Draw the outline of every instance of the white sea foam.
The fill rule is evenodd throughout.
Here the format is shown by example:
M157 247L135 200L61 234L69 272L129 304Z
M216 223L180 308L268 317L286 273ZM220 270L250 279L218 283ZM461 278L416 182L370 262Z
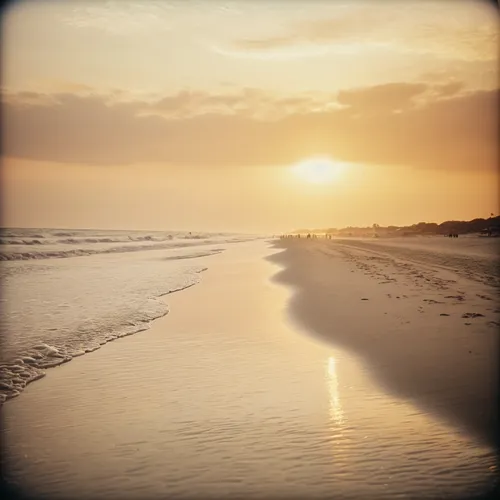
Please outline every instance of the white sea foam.
M44 369L66 362L74 357L97 349L106 342L147 329L151 320L167 314L168 308L161 296L196 284L205 266L196 264L195 259L224 251L220 244L238 241L241 237L217 235L189 240L163 233L164 238L144 246L144 238L151 235L134 233L130 244L133 251L89 248L89 252L80 254L82 244L58 243L70 247L69 251L86 257L45 259L43 251L36 250L33 257L26 260L13 259L1 264L2 285L0 330L3 340L0 370L0 401L18 395L28 383L44 375ZM48 234L48 240L63 236L61 231L42 232L38 230L37 239ZM80 230L80 239L103 239L88 231L83 236ZM7 238L25 236L18 231L7 234ZM73 237L77 231L63 233ZM68 257L67 252L56 256ZM114 240L127 236L123 233ZM97 244L87 243L92 247Z

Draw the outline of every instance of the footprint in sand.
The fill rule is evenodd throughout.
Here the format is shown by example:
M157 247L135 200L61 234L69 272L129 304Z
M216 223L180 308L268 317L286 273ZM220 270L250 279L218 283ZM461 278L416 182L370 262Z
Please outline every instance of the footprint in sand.
M465 322L467 323L463 323L468 326L472 324L469 322Z
M363 298L360 300L366 301L370 299L367 298Z
M423 301L428 303L429 304L441 304L444 302L440 302L432 299L423 299Z
M441 313L440 316L450 316L450 314L445 313Z
M463 318L469 318L484 317L484 315L479 313L466 313L461 316Z
M466 299L461 295L458 295L454 296L447 296L444 298L454 299L459 301L463 301Z
M477 294L476 295L476 296L482 299L487 300L493 300L493 299L485 295Z
M489 326L496 327L500 327L500 323L495 321L491 321L487 323Z

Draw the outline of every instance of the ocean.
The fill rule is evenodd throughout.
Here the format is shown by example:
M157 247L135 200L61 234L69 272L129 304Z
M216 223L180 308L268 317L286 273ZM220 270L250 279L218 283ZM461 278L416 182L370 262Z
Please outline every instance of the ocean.
M222 233L163 232L48 229L30 229L8 228L0 232L0 248L1 306L0 330L2 341L2 351L0 359L0 403L19 394L28 383L44 376L46 368L53 367L96 349L109 341L147 329L151 321L168 313L168 307L159 297L197 284L205 268L196 264L196 257L207 256L222 252L229 244L255 238L251 236Z

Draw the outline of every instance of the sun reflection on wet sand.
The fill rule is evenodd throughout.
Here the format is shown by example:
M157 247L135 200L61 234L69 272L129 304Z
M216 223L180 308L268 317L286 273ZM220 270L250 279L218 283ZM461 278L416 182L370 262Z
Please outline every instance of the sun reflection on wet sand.
M329 405L330 427L331 431L336 435L342 432L342 427L345 421L344 412L341 403L339 394L338 379L336 365L336 361L334 357L330 356L327 361L326 368L326 378L329 397Z

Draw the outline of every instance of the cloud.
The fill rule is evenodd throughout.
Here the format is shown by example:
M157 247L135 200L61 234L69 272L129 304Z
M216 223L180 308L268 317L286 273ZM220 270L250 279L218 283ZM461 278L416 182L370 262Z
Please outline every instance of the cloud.
M400 109L406 108L410 105L413 98L425 92L429 87L423 83L389 83L366 88L339 91L338 100L340 104L347 105L360 110L364 113L370 110L383 111L389 112Z
M53 94L54 105L50 106L19 104L18 100L7 100L3 106L3 127L4 155L39 160L104 164L132 163L154 158L151 153L164 137L165 121L158 117L138 117L137 113L141 108L142 103L124 103L109 105L103 96L95 95Z
M454 81L450 81L450 82L437 85L434 88L437 93L442 96L450 96L454 95L464 88L463 82Z
M240 38L230 42L228 47L217 47L218 53L244 57L285 52L293 54L289 49L294 49L297 57L308 53L298 49L305 46L309 48L309 53L314 54L312 46L327 48L331 52L342 51L351 45L355 48L363 45L364 51L369 46L395 52L428 54L428 56L462 60L481 60L496 61L498 49L498 18L495 10L479 3L464 3L451 6L428 2L409 2L404 5L394 2L388 2L376 5L358 2L359 4L339 5L325 12L321 19L311 19L293 24L279 35Z
M227 94L223 95L215 94L209 94L205 92L185 90L180 92L176 95L163 97L156 102L151 103L149 109L154 112L157 111L167 116L191 116L215 108L221 111L231 109L245 102L245 96L241 94Z
M272 37L257 39L241 39L234 41L233 46L238 49L245 51L265 51L278 48L287 47L306 40L305 36L295 35L287 35L289 36Z
M136 33L142 34L151 32L151 30L166 31L172 29L168 20L168 15L173 7L167 2L156 2L152 0L146 2L138 0L123 0L117 1L107 0L105 1L74 6L68 14L64 16L63 21L70 26L77 28L91 28L105 32L112 35L128 35Z
M49 93L45 93L29 91L22 91L12 94L7 94L10 102L20 107L33 106L38 106L36 105L45 106L51 106L57 103L57 101L54 96Z
M135 100L113 100L111 96L97 95L55 94L42 103L34 95L5 95L2 113L4 156L58 162L112 165L163 162L191 167L262 165L286 165L311 155L325 154L346 162L389 165L407 165L419 168L471 170L496 167L498 163L498 90L462 91L459 82L446 86L404 82L395 82L390 84L341 91L335 96L287 96L280 99L257 89L246 89L238 93L213 95L195 91L187 91L150 102ZM169 117L161 116L165 109L169 110ZM223 105L227 111L213 111Z
M54 86L60 91L79 94L80 93L91 93L95 90L91 86L84 84L76 82L66 81L58 81L54 82Z
M150 103L143 109L146 114L158 114L167 118L186 118L208 113L229 114L236 114L255 117L259 116L274 119L299 110L305 110L312 107L316 101L312 96L304 95L278 98L259 89L251 88L245 88L232 93L216 94L199 91L185 90L173 95L163 97Z

